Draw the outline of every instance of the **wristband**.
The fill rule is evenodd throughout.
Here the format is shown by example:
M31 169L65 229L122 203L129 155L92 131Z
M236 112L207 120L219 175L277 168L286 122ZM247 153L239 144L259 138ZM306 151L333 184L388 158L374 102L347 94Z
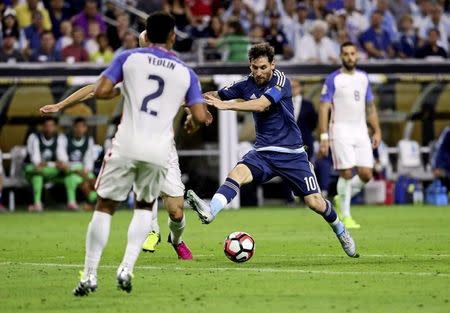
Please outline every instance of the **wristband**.
M328 140L329 138L329 137L328 133L322 133L320 134L320 138L321 142L323 140Z

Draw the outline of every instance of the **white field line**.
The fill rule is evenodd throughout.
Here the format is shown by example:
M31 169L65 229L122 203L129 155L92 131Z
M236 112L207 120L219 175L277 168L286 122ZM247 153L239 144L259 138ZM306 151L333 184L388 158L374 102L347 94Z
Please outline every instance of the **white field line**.
M391 271L387 272L365 271L338 271L316 270L291 269L281 268L244 268L236 266L237 267L183 267L175 266L177 267L164 266L135 266L136 269L151 270L187 271L212 272L216 271L225 272L225 271L267 273L289 273L306 274L329 275L349 275L353 276L357 275L376 276L390 276L394 275L403 276L439 277L450 278L450 273L420 272L400 272L402 271L395 272ZM83 264L71 264L49 263L16 262L15 262L0 262L0 266L14 266L43 267L82 268ZM102 268L115 268L118 266L107 265L103 265Z
M420 258L450 258L450 254L413 254L409 255L391 254L362 254L360 258ZM348 258L343 254L311 254L301 255L295 256L297 255L275 254L266 254L261 257L282 257L292 259L303 259L309 257L317 257ZM195 254L194 257L206 258L215 256L215 254Z

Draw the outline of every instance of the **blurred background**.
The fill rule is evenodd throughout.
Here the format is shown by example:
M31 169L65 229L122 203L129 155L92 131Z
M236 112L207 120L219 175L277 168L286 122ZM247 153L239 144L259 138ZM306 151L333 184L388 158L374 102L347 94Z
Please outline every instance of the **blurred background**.
M325 195L334 196L337 177L330 160L317 157L317 115L320 93L325 76L339 67L339 45L347 40L356 43L359 50L361 68L368 72L378 107L383 134L383 143L376 153L375 178L360 195L353 199L355 203L421 203L446 204L450 167L450 129L444 130L450 123L450 64L448 60L450 28L450 1L412 0L313 0L309 1L281 0L237 0L227 1L205 0L116 0L103 1L57 0L0 0L0 147L3 154L3 175L2 210L22 208L34 202L30 179L23 170L29 159L29 150L26 146L30 134L44 131L38 107L59 101L86 84L92 83L119 52L138 47L138 33L144 29L145 19L152 11L163 10L172 13L176 20L177 41L174 49L180 58L194 68L200 78L204 91L215 90L240 79L249 73L247 51L251 44L266 41L275 47L277 67L286 73L292 82L296 118L308 145L308 153L316 168L320 185ZM176 139L183 179L188 189L195 189L200 196L210 197L239 157L249 150L255 137L252 115L212 111L216 121L191 137L182 130L183 112L178 115L175 123ZM101 101L89 100L64 111L57 120L57 132L72 134L75 117L85 117L89 133L94 142L92 173L99 172L104 147L109 145L120 117L122 100ZM281 180L274 179L263 186L249 185L242 189L240 200L232 206L258 206L275 203L296 206L300 202L289 194ZM67 202L63 182L45 181L42 199L45 207L58 207ZM78 189L77 202L87 202L86 194Z

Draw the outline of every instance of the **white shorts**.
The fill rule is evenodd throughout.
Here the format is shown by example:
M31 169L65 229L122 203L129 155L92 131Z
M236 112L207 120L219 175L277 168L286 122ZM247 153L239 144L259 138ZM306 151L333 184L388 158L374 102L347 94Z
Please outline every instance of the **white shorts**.
M167 173L167 169L147 162L137 161L121 156L117 153L113 153L109 150L104 158L103 164L95 185L98 195L103 198L118 201L125 201L132 187L135 193L137 201L144 201L150 203L157 199L161 191L162 185L165 179Z
M372 146L369 136L361 136L359 137L349 138L335 137L331 138L330 143L333 161L334 169L341 170L346 169L350 169L356 167L364 167L373 168L374 163Z
M161 196L178 197L184 197L184 193L185 187L181 179L181 172L180 170L178 156L175 145L174 144L170 153L169 165L168 170L165 181L163 183L161 191Z

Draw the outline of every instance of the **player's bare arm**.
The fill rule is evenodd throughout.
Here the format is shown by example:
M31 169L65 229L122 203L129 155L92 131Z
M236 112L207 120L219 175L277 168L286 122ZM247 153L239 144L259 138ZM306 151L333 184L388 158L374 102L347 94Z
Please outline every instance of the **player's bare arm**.
M367 120L369 124L373 130L372 140L372 144L373 148L377 148L381 142L381 130L380 128L378 115L376 106L373 100L368 104L367 111Z
M270 100L266 96L262 96L256 99L241 102L231 101L223 101L215 97L209 95L205 95L206 103L220 110L231 110L235 111L256 112L262 112L268 109L271 104Z
M328 155L329 147L328 125L329 113L331 106L331 104L327 102L321 102L319 108L319 121L320 141L320 145L319 150L321 155L326 156Z
M120 89L114 87L115 84L109 79L103 76L101 76L96 83L94 89L94 94L97 99L111 99L116 97L121 94L120 93Z

